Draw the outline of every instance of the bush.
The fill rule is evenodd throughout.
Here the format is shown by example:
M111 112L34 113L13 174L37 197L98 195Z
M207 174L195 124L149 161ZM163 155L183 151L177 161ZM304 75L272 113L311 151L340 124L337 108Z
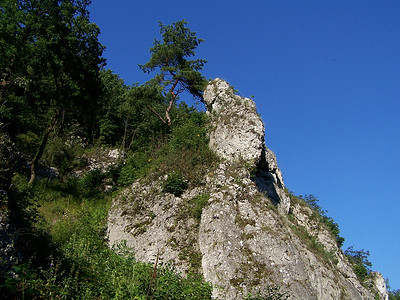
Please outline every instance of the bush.
M132 183L137 179L146 176L150 167L151 167L151 162L152 160L147 152L136 152L129 156L125 164L121 169L119 176L118 183L122 185L122 186L126 186Z
M112 249L108 248L105 239L106 226L105 222L109 206L109 200L105 198L90 199L78 198L73 194L68 194L69 187L61 188L62 183L43 183L37 185L32 192L36 193L41 205L40 209L42 221L35 225L41 230L46 231L56 248L51 258L38 267L29 262L16 266L8 276L0 276L0 283L2 294L7 299L133 299L211 299L211 285L207 284L202 277L191 274L186 278L179 276L171 266L160 264L156 270L156 276L153 278L154 265L136 262L133 253L122 243ZM37 245L38 253L49 246L45 242ZM40 198L43 194L47 198Z
M94 169L86 174L81 180L82 188L87 191L93 190L98 188L102 183L105 177L105 173L104 175L101 170L97 169Z
M208 146L208 142L206 125L207 121L206 116L203 112L191 111L189 116L180 121L180 123L173 127L170 137L169 146L175 150L188 149L195 149L197 150Z
M178 171L175 172L175 171L169 174L167 179L163 185L163 187L162 191L168 193L174 194L176 197L180 197L183 193L187 187L187 184L184 179L182 173Z
M345 240L344 238L340 236L340 232L339 225L335 222L333 218L327 216L327 211L322 209L319 205L318 202L319 202L318 198L311 194L309 195L305 195L304 197L300 195L298 198L304 201L314 210L315 214L319 215L320 216L322 221L333 236L335 238L337 246L340 248L343 246Z
M201 219L202 211L204 207L208 204L208 201L210 197L209 194L204 193L202 194L201 194L191 200L192 204L192 211L191 213L194 218L200 221Z
M64 177L70 172L76 168L85 167L87 163L86 159L82 158L82 155L84 151L84 147L79 137L74 137L75 133L72 131L70 131L65 133L58 137L55 137L48 142L42 157L42 162L46 165L54 167L58 170L61 176Z
M389 300L400 300L400 289L396 290L389 291Z
M344 252L346 256L352 264L353 265L353 269L355 273L361 282L363 282L368 278L371 273L371 271L372 263L368 260L368 256L370 255L369 251L361 250L354 250L352 245L349 248L344 251L346 252Z

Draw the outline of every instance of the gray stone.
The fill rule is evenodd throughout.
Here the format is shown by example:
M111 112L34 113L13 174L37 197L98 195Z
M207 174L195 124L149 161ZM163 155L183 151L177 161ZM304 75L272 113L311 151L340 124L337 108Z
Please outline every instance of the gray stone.
M244 299L248 293L255 293L269 286L278 286L293 299L373 299L376 291L385 299L387 292L378 275L372 292L366 289L359 281L346 257L337 246L335 239L319 219L313 217L313 211L304 203L296 202L291 204L274 153L265 147L264 126L256 111L254 102L250 99L237 96L226 81L217 79L209 83L203 95L211 118L210 146L222 159L220 164L212 170L208 170L201 187L189 187L180 198L162 191L163 177L149 182L137 181L113 200L108 219L108 227L110 246L125 240L139 261L152 262L159 251L164 262L171 261L182 275L192 268L203 274L205 279L213 285L213 297L219 299ZM208 203L202 210L201 219L196 219L188 210L191 199L203 193L209 195Z
M212 117L214 126L210 132L210 147L216 151L216 153L228 161L235 161L241 159L258 164L264 147L264 126L262 121L257 113L254 101L248 98L243 98L234 94L233 88L226 82L220 79L214 79L206 88L204 92L204 99L209 113Z

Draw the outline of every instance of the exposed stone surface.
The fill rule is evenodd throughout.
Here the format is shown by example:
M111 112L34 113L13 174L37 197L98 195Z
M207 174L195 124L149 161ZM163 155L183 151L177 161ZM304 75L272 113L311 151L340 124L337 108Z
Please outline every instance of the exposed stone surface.
M154 261L158 251L163 260L173 262L179 272L186 272L191 267L189 257L185 257L185 253L180 254L180 250L184 250L190 248L187 255L191 254L199 256L199 252L197 244L198 232L198 222L192 218L188 217L185 207L185 203L202 193L200 189L192 189L186 192L180 197L175 197L174 195L162 192L161 186L163 179L149 184L134 183L131 187L123 192L118 198L114 200L109 215L108 223L109 241L111 246L125 240L128 247L134 250L136 259L140 261ZM201 265L199 259L197 268Z
M225 81L217 78L209 83L204 92L204 100L206 104L208 112L211 116L212 124L209 135L210 139L210 147L220 156L230 163L242 161L250 168L257 167L258 171L253 177L260 191L268 193L268 195L279 207L283 211L288 212L290 208L290 200L283 191L285 187L280 169L278 167L275 154L265 146L265 132L264 125L259 115L256 110L256 106L253 100L235 95L234 89Z
M207 86L204 92L204 100L206 104L208 112L213 116L213 125L215 126L210 133L210 144L211 148L215 149L216 153L228 161L234 161L240 159L258 164L264 147L264 126L262 121L256 111L256 107L254 101L248 98L243 98L234 94L233 88L224 80L216 79Z
M85 171L86 172L95 170L99 170L103 173L107 172L111 168L121 163L121 160L124 158L125 154L122 150L116 149L102 149L101 151L97 151L94 153L85 154L84 158L87 160L87 167Z
M108 226L110 245L126 240L128 246L132 247L138 260L149 262L154 260L158 251L164 261L172 261L180 272L185 273L191 268L203 274L206 280L214 284L213 297L220 299L244 299L249 292L261 291L268 286L280 286L282 292L287 292L294 299L374 299L374 295L361 285L344 255L327 229L317 218L313 218L313 211L305 204L298 202L290 204L290 198L285 190L282 175L278 167L275 155L264 145L264 127L252 100L235 95L232 88L224 81L217 79L210 83L205 90L204 97L211 116L210 145L224 160L214 169L208 171L202 183L196 187L190 186L180 198L161 191L165 177L150 182L138 181L114 199L109 213ZM193 200L204 195L209 199L199 218L190 213ZM374 284L383 288L379 292L382 299L386 299L382 282Z
M386 284L385 280L380 272L373 272L374 274L374 282L373 282L376 289L379 293L383 300L389 300L389 293L388 293Z

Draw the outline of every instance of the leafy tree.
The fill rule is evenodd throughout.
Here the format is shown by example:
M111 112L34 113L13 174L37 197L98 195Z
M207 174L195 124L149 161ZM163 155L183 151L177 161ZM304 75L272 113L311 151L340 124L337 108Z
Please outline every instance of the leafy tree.
M96 101L99 91L99 79L98 74L100 67L105 61L101 58L103 47L98 41L99 28L89 21L89 14L86 8L91 1L85 0L3 0L0 12L0 105L1 120L11 137L17 137L20 143L28 140L30 147L29 152L35 154L31 156L31 183L35 178L35 170L51 135L56 129L61 130L67 125L79 123L83 129L82 132L92 132L97 126L94 113L87 113L96 111Z
M354 250L352 245L348 249L346 249L344 253L353 265L353 269L356 274L361 281L364 281L371 272L372 263L367 259L370 254L368 250L366 252L364 249L360 250Z
M152 85L156 84L161 86L167 100L166 107L164 107L165 113L165 118L153 107L146 103L145 106L150 110L164 123L170 126L172 122L170 112L178 97L182 92L187 91L196 98L202 100L202 90L205 84L205 79L200 72L207 60L201 59L189 60L188 57L194 56L196 47L204 40L196 38L196 34L186 27L187 22L183 20L168 25L164 25L160 22L160 30L163 40L155 40L153 46L150 50L151 56L150 61L143 65L139 65L144 72L149 73L157 69L160 71L148 84Z
M158 119L153 118L153 113L146 108L145 104L151 105L157 110L161 110L166 101L162 93L162 88L157 85L143 85L133 84L130 86L125 84L121 78L110 70L102 70L100 74L103 90L99 103L100 108L99 115L100 142L113 145L120 144L123 150L134 149L147 146L150 138L157 132L162 131L163 123Z
M122 104L119 111L124 121L124 131L122 143L123 148L128 149L134 149L146 147L153 136L164 132L163 124L160 120L153 118L153 113L145 107L150 104L155 110L161 110L165 102L165 97L163 96L161 87L157 85L134 85L129 88L127 101Z
M400 290L398 289L399 290L395 290L389 291L389 300L400 300Z
M110 144L115 144L124 133L124 117L120 114L121 106L127 102L129 88L119 76L120 75L115 74L110 70L101 70L100 77L102 82L103 92L100 99L100 103L101 108L99 114L99 133L101 141Z

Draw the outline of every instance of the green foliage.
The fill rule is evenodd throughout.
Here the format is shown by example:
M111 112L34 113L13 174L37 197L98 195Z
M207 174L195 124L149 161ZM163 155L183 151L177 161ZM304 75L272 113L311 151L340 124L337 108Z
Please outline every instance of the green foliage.
M293 231L297 236L305 242L309 249L313 251L319 255L327 264L333 263L336 264L337 260L333 251L327 251L323 245L319 242L316 236L313 236L309 234L307 230L303 227L299 226L295 226L291 224L289 224L289 225Z
M110 70L101 70L100 77L103 89L99 102L100 108L99 129L100 141L109 145L114 145L119 142L124 133L124 122L123 117L120 112L122 105L128 101L128 93L129 87L125 85L124 81L116 74L115 74Z
M149 50L152 55L148 63L140 66L142 70L148 73L156 69L160 69L160 73L156 75L155 80L162 84L166 88L176 83L180 86L176 90L182 90L186 89L195 96L201 98L201 92L204 87L205 79L199 72L207 61L203 59L189 60L187 58L195 55L195 50L203 40L196 37L196 33L184 26L188 23L184 20L175 22L170 25L165 25L160 22L160 30L163 40L154 40L154 46Z
M278 287L271 286L266 288L261 292L254 294L249 293L245 298L245 300L283 300L288 299L290 295L289 294L280 292L280 288Z
M98 40L99 28L89 21L89 14L86 8L90 1L77 0L39 1L6 0L2 2L0 13L0 83L1 123L6 125L4 129L32 163L32 182L34 178L35 169L44 152L47 142L72 125L79 124L82 134L89 138L93 137L92 133L97 130L97 101L100 90L99 71L104 61L102 57L103 47Z
M327 216L323 216L322 218L324 223L327 227L331 233L336 239L337 246L340 248L343 246L344 242L345 239L342 237L340 235L339 225L333 220L333 218Z
M31 230L31 226L36 222L38 217L37 210L37 199L32 189L29 185L26 177L19 174L15 174L12 179L11 186L8 192L9 197L8 201L8 205L10 210L13 214L17 222L19 229L22 231L26 230L27 231Z
M0 131L0 207L2 208L6 205L7 191L11 185L11 182L14 170L16 169L17 159L17 155L15 145L12 143L7 134L5 134Z
M400 300L400 289L396 290L389 291L389 300Z
M98 168L87 173L80 181L81 184L83 189L86 190L93 190L100 186L105 177L105 173L104 175Z
M329 217L326 215L327 211L322 209L319 205L318 202L319 202L318 198L311 194L309 195L301 196L298 196L299 199L304 201L313 209L316 214L320 216L322 221L330 232L335 237L338 248L342 247L345 239L344 238L340 236L340 232L339 225L335 222L333 218Z
M121 169L118 181L123 187L140 178L146 178L152 180L162 176L176 172L181 174L185 180L189 185L198 186L202 184L203 176L208 168L212 168L217 159L216 155L211 151L208 145L207 131L208 121L204 112L199 112L183 103L170 112L174 117L174 125L168 133L158 135L151 138L142 139L143 144L140 149L132 152L128 157L125 164Z
M158 151L155 164L158 167L153 171L158 175L168 174L174 171L180 171L190 185L197 186L201 185L204 176L208 169L211 169L217 160L216 156L210 149L208 145L207 131L208 121L204 112L198 112L191 108L189 108L185 105L180 105L176 114L175 122L167 141Z
M25 183L17 183L21 190L29 188L32 197L39 199L41 221L36 223L36 230L48 232L53 244L43 243L37 245L37 251L47 252L52 249L53 255L49 259L38 266L29 261L25 263L17 265L12 271L14 275L0 276L3 296L12 299L32 299L36 298L53 299L146 299L146 295L153 299L211 299L211 286L205 282L201 276L190 274L185 278L179 276L171 266L160 264L156 271L156 279L151 283L154 265L136 262L132 253L123 243L110 250L105 242L106 219L110 201L99 194L96 199L87 199L77 196L69 184L58 182L49 183L39 182L33 187L27 185L25 179Z
M98 74L99 68L103 61L101 57L103 47L98 41L99 28L88 20L87 1L28 1L13 0L2 2L0 29L1 34L0 39L2 54L0 61L0 80L4 83L0 97L6 100L6 105L10 111L11 120L17 127L13 128L23 134L28 128L34 132L40 132L42 128L48 125L47 121L55 116L65 120L79 120L88 125L89 118L94 114L87 114L87 110L96 108L95 102L99 85ZM74 116L69 118L73 110Z
M23 153L27 153L27 157L32 158L36 149L38 148L40 141L40 140L39 136L35 133L29 130L27 132L19 134L13 138L18 149Z
M152 160L147 152L137 151L128 157L125 164L121 169L118 181L122 186L126 186L134 182L136 179L141 178L147 175L148 171L151 166L151 162Z
M208 204L208 201L210 197L209 194L205 193L204 193L197 196L191 200L192 209L191 212L192 217L198 220L199 222L201 219L202 211L204 207Z
M365 280L370 276L371 272L372 263L368 260L368 256L370 255L369 251L361 250L354 250L352 245L347 249L346 249L344 253L351 263L352 263L354 272L360 280L361 282L365 282Z
M182 103L178 108L178 113L176 113L176 119L171 133L170 138L169 144L172 149L177 151L181 150L192 149L198 150L202 148L208 147L207 128L207 124L208 120L204 112L199 112L193 108L189 108L186 104Z
M164 182L162 191L168 193L174 194L177 197L181 196L186 188L187 188L187 184L181 172L177 171L176 172L174 171L168 175L167 180Z
M78 168L82 168L86 166L87 162L82 156L85 150L82 143L78 139L74 139L72 132L67 132L69 133L61 134L49 141L42 158L43 163L49 166L55 167L63 178L67 177L70 172Z
M206 61L202 59L188 60L188 58L195 55L195 50L203 40L196 37L196 33L186 27L187 22L184 20L167 25L163 25L160 21L160 30L163 40L155 40L153 46L150 50L151 56L150 61L143 65L139 65L144 72L149 73L159 68L159 73L147 84L151 86L154 85L162 87L165 98L169 101L164 105L165 119L163 118L161 113L147 104L147 107L164 123L171 126L172 120L170 114L171 108L175 105L178 95L185 91L189 92L193 97L202 100L202 93L206 80L200 73Z

